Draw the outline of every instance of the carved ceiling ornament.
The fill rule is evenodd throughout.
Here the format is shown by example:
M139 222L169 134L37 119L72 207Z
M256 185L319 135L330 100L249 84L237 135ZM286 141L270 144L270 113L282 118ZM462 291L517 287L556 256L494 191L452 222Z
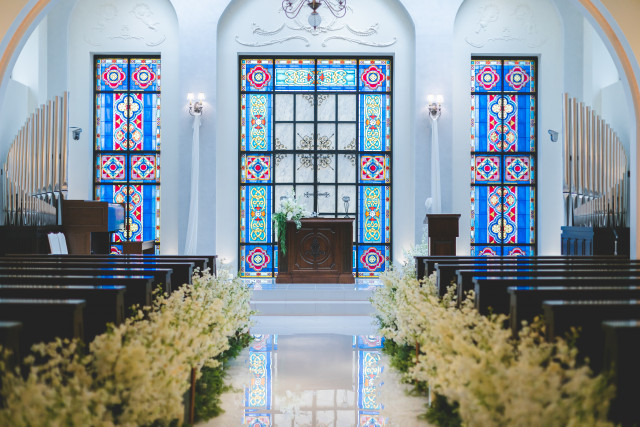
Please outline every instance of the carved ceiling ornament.
M254 22L251 25L251 34L260 38L265 37L270 37L278 35L278 37L266 40L262 39L251 41L244 40L236 34L235 39L238 44L253 47L260 47L283 43L296 40L304 42L305 46L309 47L311 43L307 37L300 35L286 35L281 33L286 30L293 32L303 32L313 37L332 33L336 34L326 37L321 43L321 47L327 47L327 42L334 40L341 40L345 42L374 47L387 47L397 43L397 38L395 37L388 41L374 41L369 38L378 35L378 31L379 23L374 23L364 29L358 29L354 28L348 24L339 25L338 18L331 16L326 25L320 25L315 28L302 22L297 18L291 20L287 19L286 21L275 28L268 29ZM348 6L347 9L348 13L353 13L353 9ZM281 7L278 12L283 12ZM337 34L337 32L342 32L342 34Z
M137 40L151 47L160 45L166 41L166 35L162 29L162 24L157 19L151 7L146 3L134 3L131 8L131 3L103 2L97 2L96 7L90 6L88 7L97 11L94 17L94 25L83 37L85 42L93 46L100 46L111 40Z
M506 4L499 4L492 2L485 2L478 7L477 13L473 15L478 17L473 29L464 39L468 44L476 48L484 47L487 43L497 41L520 41L531 47L538 47L546 42L546 37L538 31L539 23L543 23L526 2L517 2Z

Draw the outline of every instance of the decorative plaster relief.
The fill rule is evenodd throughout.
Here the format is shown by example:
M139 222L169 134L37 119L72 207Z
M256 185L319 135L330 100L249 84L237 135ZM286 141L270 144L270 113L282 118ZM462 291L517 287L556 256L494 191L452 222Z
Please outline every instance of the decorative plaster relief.
M150 7L145 3L138 3L131 9L127 12L113 3L104 3L94 8L98 11L95 16L95 23L92 27L84 36L84 41L93 46L100 46L107 41L119 39L126 40L138 40L148 46L157 46L161 44L166 40L166 36L161 29L161 23L155 19L154 14Z
M282 32L285 28L292 31L303 31L315 37L322 34L345 30L357 37L351 37L347 35L336 35L325 38L322 42L322 47L326 47L329 40L340 40L351 43L375 47L387 47L396 43L397 40L395 36L391 41L379 42L364 39L378 34L379 23L374 23L364 30L359 30L355 29L348 24L344 25L337 25L337 18L332 17L327 25L321 25L316 28L303 24L297 17L291 21L296 25L288 25L289 20L272 30L266 29L256 23L252 23L252 34L258 36L267 37L276 35ZM246 46L256 47L267 46L294 40L300 40L305 42L305 46L310 46L310 40L302 36L291 36L262 41L244 41L237 34L235 38L237 43ZM348 8L348 11L352 12L352 8ZM283 12L280 7L279 12Z
M474 29L465 37L466 42L470 45L476 48L484 47L488 42L497 41L520 41L531 47L539 47L547 40L538 30L538 18L528 4L520 3L501 6L494 3L485 3L480 6L475 16L479 17Z

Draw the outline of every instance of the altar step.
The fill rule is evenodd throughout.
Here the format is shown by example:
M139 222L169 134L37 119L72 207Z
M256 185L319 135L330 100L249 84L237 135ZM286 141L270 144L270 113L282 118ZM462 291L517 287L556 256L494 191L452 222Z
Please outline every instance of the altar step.
M369 300L373 295L373 291L369 289L358 289L352 285L341 285L337 284L319 285L294 284L270 289L254 289L251 304L253 310L257 311L259 316L364 316L372 314L374 310Z

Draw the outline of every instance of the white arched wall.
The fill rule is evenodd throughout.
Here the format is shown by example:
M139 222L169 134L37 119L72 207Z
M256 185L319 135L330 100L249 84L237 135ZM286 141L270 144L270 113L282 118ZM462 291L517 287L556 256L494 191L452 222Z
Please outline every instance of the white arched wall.
M231 2L221 19L218 30L217 57L218 66L217 121L222 124L217 129L216 169L217 193L216 226L217 254L237 268L238 262L238 101L238 55L243 54L360 55L365 54L390 55L394 56L393 105L393 164L392 213L393 253L396 260L414 241L414 170L413 163L414 143L413 126L414 38L414 27L403 6L398 1L382 1L349 0L349 7L353 10L335 24L343 30L314 34L302 30L294 31L286 27L297 25L280 13L280 3L265 7L262 0L247 0ZM276 30L282 25L286 28L274 35L262 36L254 32L252 24L268 32ZM366 37L358 36L344 28L345 24L358 31L365 31L374 27L375 33ZM306 23L307 12L303 10L300 21ZM323 16L323 24L330 24L330 16ZM387 47L367 45L392 43ZM293 37L280 43L276 40Z
M216 195L215 145L230 142L217 140L217 51L218 21L230 0L206 0L195 2L184 0L171 0L178 18L177 55L178 68L177 99L169 107L165 92L163 117L175 113L177 130L175 139L184 149L175 158L167 159L166 142L168 135L164 134L165 145L163 153L163 202L167 202L167 193L176 194L171 207L163 204L162 229L163 244L172 241L171 245L163 245L163 252L178 252L183 250L189 195L188 189L189 143L179 139L191 134L191 120L186 111L185 93L202 91L207 94L206 109L202 129L200 207L200 233L199 252L215 253L223 246L216 243L216 227L225 227L215 218L218 204L229 206L229 201ZM399 99L396 91L395 104L408 102L413 123L411 143L414 147L412 163L415 178L413 212L415 235L418 240L424 211L423 202L428 193L428 171L423 167L429 148L428 127L424 108L426 93L445 93L445 101L439 125L441 143L458 146L461 140L453 134L459 132L458 123L453 124L454 108L461 107L453 94L457 79L450 71L456 66L454 55L453 22L461 0L401 0L415 24L414 64L411 72L415 73L415 89L407 99ZM621 79L626 105L630 115L630 133L632 166L631 195L632 256L636 258L638 245L636 219L638 200L635 195L638 177L637 127L640 115L639 66L632 49L640 50L640 40L634 38L633 21L628 19L627 9L637 10L637 6L616 4L616 0L555 0L559 10L566 2L576 6L579 13L591 23L611 54ZM53 61L49 59L47 72L56 74L55 84L48 78L48 92L55 94L67 88L66 68L72 65L66 58L66 52L69 13L59 6L75 0L21 0L25 7L12 16L10 27L2 26L2 39L0 43L0 99L5 97L10 71L32 30L47 16L49 21L48 40L49 50L54 45L59 48ZM444 149L442 174L444 211L454 212L453 179L462 173L454 166L462 164L445 158L453 151ZM176 163L175 169L181 170L176 179L167 181L168 160ZM376 14L382 32L387 16ZM465 196L460 211L468 215L468 204ZM565 43L565 60L575 57ZM621 21L619 26L606 8L614 5L612 12ZM544 9L548 2L528 2ZM262 14L266 6L263 1L256 12ZM50 20L55 13L57 22L54 26ZM459 248L467 248L466 243L460 242ZM351 52L361 51L357 44ZM572 86L565 78L565 88ZM261 48L267 53L276 49ZM146 4L155 5L159 3L152 0ZM461 238L469 238L463 230ZM394 247L395 257L401 255ZM620 25L626 30L632 31L624 34ZM0 140L0 152L5 143ZM468 112L465 100L464 115ZM468 145L463 152L468 155ZM4 118L7 111L0 111ZM170 58L163 53L165 61ZM90 182L90 175L84 179ZM231 143L236 146L236 138Z
M538 56L538 136L537 140L538 162L536 170L537 180L537 239L538 255L560 254L560 228L563 224L562 197L562 141L551 142L546 130L562 128L563 57L562 42L562 24L553 3L548 0L524 0L516 3L509 0L496 0L490 3L479 0L466 0L459 9L455 22L453 72L455 82L469 82L470 58L474 55L495 55ZM470 84L453 84L454 99L453 128L454 153L452 169L456 172L453 177L454 194L459 195L453 202L455 212L461 213L458 253L468 255L470 244L470 104Z
M161 203L160 236L162 253L178 253L178 235L176 225L179 221L176 201L179 191L178 182L183 180L176 160L182 151L189 150L189 141L179 137L178 130L181 113L181 105L178 87L174 82L179 81L178 62L178 26L176 14L169 0L154 0L147 3L132 3L127 0L105 2L101 0L81 0L76 3L69 22L68 61L69 123L84 130L80 141L69 141L69 199L93 200L93 179L94 175L93 156L94 140L93 136L94 108L93 86L94 54L160 54L162 59L161 82Z

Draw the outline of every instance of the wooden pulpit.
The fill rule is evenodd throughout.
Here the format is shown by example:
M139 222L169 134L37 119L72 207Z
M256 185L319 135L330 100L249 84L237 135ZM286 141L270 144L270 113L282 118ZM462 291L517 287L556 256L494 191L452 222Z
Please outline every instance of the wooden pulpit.
M286 254L278 253L278 275L275 283L355 283L352 271L353 249L353 218L309 218L302 220L302 227L298 229L293 221L287 222L286 237Z
M459 234L459 222L460 214L427 214L429 245L429 255L456 255L456 239Z

